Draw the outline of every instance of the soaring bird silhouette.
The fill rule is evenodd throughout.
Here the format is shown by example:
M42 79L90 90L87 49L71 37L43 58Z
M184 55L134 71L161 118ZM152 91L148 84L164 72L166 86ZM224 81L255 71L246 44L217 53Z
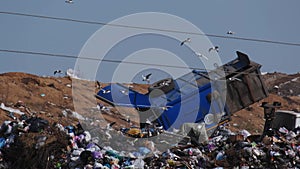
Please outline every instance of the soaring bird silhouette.
M234 77L229 77L231 78L227 78L231 81L240 81L241 83L242 80L238 78Z
M120 92L125 95L128 95L129 94L129 90L127 89L121 89Z
M54 73L55 76L58 72L58 74L62 74L64 72L61 70L55 70Z
M191 38L188 38L186 39L180 43L181 46L185 44L186 43L190 43L191 42Z
M216 68L218 68L220 66L216 63L215 63L212 65Z
M236 33L232 31L228 31L227 34L230 35L232 35Z
M142 81L148 81L146 82L150 83L150 76L153 74L151 73L147 74L146 76L144 75L142 75Z
M209 48L208 52L209 50L209 52L214 51L219 52L219 47L218 46L214 46L214 47Z
M73 3L73 0L67 0L64 2L71 4Z
M101 90L103 94L107 94L111 92L110 90L101 89Z
M164 107L159 107L164 111L169 111L167 110L173 106L162 106Z
M209 59L204 55L198 52L195 52L195 54L199 57L201 57L207 60Z
M102 87L101 83L98 81L96 81L96 87L97 89L101 89Z

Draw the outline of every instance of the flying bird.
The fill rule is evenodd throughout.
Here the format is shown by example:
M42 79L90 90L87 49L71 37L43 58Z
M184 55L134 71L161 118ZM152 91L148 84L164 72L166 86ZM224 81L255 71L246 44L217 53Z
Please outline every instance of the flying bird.
M134 86L130 84L125 85L130 89L134 88Z
M153 74L151 73L147 74L146 76L142 75L142 81L148 81L146 82L150 83L150 76Z
M190 43L191 42L191 38L188 38L186 39L180 43L181 46L185 44L186 43Z
M169 111L167 110L173 106L162 106L164 107L159 107L164 111Z
M214 46L214 47L209 48L208 52L209 50L209 52L214 51L219 52L219 47L218 46Z
M228 31L227 34L230 35L232 35L236 33L232 31Z
M163 86L169 86L170 84L169 85L168 81L164 81L160 84Z
M231 78L227 78L231 81L240 81L241 83L242 80L238 78L234 77L229 77Z
M199 57L201 57L207 60L209 59L204 55L198 52L195 52L195 54Z
M97 89L101 89L102 87L101 83L98 81L96 81L97 87Z
M216 68L218 68L220 66L216 63L215 63L212 65Z
M73 0L67 0L64 2L71 4L73 3Z
M111 92L110 90L101 89L101 90L103 94L107 94Z
M129 92L127 88L127 90L123 89L125 90L120 90L121 93L125 95L128 95L128 91Z
M55 70L54 73L55 76L58 72L58 74L62 74L64 72L61 70Z

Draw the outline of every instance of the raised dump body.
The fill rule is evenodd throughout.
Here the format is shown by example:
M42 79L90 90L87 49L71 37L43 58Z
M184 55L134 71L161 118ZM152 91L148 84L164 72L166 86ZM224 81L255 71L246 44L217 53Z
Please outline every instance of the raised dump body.
M164 79L153 84L148 89L149 93L143 94L126 87L120 84L111 84L98 92L96 97L114 106L118 106L135 107L139 112L142 126L145 123L146 119L157 122L167 130L173 128L178 128L185 123L191 123L205 122L207 130L213 129L221 122L229 120L231 114L248 106L266 97L268 93L262 80L260 71L261 65L254 62L250 61L247 55L237 51L238 58L235 59L209 72L195 70L176 79ZM106 90L112 91L109 93L105 93ZM212 74L218 75L213 78Z

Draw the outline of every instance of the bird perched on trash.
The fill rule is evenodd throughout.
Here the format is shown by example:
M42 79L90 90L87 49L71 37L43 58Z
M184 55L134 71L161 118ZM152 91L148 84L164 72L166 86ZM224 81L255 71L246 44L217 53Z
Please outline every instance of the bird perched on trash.
M204 55L198 52L195 52L195 54L199 57L201 57L207 60L209 59Z
M181 46L185 44L186 43L190 43L191 42L191 38L188 38L186 39L180 43Z
M145 123L149 125L152 125L152 122L147 118Z
M64 2L71 4L73 3L73 0L67 0Z
M55 70L54 73L54 75L58 74L62 74L64 72L61 70Z
M209 50L209 52L214 51L219 52L219 47L218 46L214 46L214 47L209 48L208 52Z
M105 106L101 104L97 104L97 109L101 111L109 111L110 109L110 108Z
M112 123L107 124L105 134L109 140L110 139L112 138L112 137L110 133L108 132L112 130L113 130L112 127L115 123L116 125L116 122L112 122Z
M113 125L117 124L115 123L117 122L114 122L107 124L107 129L111 130Z
M228 31L227 34L230 35L232 35L236 33L232 31Z
M172 127L172 132L175 133L179 133L181 131L179 129L173 128Z
M101 90L103 94L107 94L111 92L110 90L101 89Z
M148 81L146 82L150 83L150 76L153 74L151 73L147 74L146 76L144 75L142 75L142 81Z

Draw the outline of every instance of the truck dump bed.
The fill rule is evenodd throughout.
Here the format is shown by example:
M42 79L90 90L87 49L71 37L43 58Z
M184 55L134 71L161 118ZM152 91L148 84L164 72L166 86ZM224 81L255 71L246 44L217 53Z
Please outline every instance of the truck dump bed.
M98 92L96 97L114 106L123 106L136 108L139 112L142 125L147 120L155 121L164 127L165 129L178 128L185 123L191 123L205 122L207 129L211 129L217 126L221 121L228 120L231 114L248 106L266 97L268 93L262 80L260 71L261 65L254 62L250 61L247 55L237 51L237 58L219 67L215 70L208 72L199 71L195 70L177 79L164 79L151 85L148 93L142 94L127 88L120 84L111 84ZM212 73L218 74L219 71L224 72L222 76L215 79L210 78ZM110 93L104 93L105 90L110 90ZM126 94L119 92L126 90ZM167 85L161 85L167 83Z
M268 92L263 81L262 81L260 69L262 65L249 60L248 56L240 52L237 52L238 58L224 65L223 66L226 74L227 84L227 91L226 104L231 112L233 113L242 109L268 96ZM234 80L227 80L232 77L236 77L242 81Z

